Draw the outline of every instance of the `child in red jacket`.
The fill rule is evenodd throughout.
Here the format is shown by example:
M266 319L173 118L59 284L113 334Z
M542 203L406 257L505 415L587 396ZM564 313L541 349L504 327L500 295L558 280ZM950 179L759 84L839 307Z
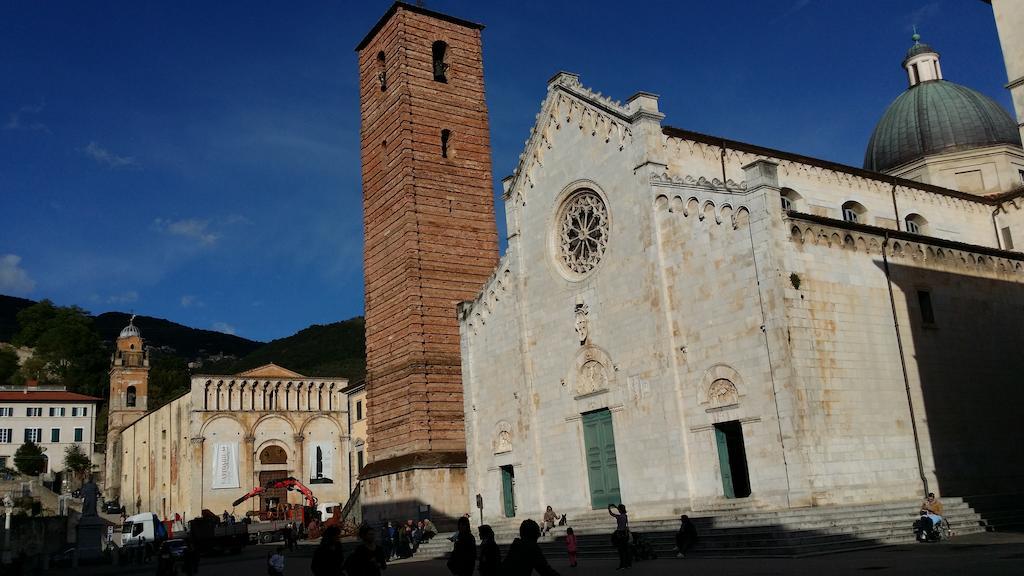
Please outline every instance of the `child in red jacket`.
M566 531L566 542L568 554L570 562L570 567L577 567L577 540L572 528L570 526Z

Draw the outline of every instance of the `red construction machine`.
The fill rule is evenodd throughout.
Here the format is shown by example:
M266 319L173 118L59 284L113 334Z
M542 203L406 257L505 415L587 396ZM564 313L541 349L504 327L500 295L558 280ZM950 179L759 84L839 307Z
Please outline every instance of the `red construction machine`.
M265 493L271 490L282 489L299 492L305 497L306 506L292 506L282 503L276 509L262 510L257 513L252 513L259 521L250 526L250 535L260 542L267 542L279 539L282 531L291 523L306 525L317 515L317 499L309 488L293 477L289 477L269 481L263 486L257 486L249 492L235 500L231 505L236 507L251 498Z

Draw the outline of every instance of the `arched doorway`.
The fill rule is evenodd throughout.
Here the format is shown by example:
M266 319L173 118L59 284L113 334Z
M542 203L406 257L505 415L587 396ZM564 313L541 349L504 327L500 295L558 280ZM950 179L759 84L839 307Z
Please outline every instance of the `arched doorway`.
M260 452L259 462L262 469L259 473L259 485L264 487L271 482L288 477L287 465L288 461L288 456L286 451L283 447L275 445L269 445ZM287 490L283 488L276 488L265 491L260 497L260 512L269 512L278 510L287 503Z

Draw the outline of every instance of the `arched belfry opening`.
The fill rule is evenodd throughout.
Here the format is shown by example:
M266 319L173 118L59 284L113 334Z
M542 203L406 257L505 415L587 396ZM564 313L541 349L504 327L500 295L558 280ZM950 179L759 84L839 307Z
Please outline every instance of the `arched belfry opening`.
M447 61L448 53L448 45L445 41L438 40L433 43L432 48L433 74L434 80L445 83L448 81L447 76L448 70L450 65Z

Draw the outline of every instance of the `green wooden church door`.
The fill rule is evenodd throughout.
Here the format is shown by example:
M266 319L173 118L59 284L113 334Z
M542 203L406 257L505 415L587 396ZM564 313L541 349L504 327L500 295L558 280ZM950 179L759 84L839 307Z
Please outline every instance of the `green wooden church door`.
M607 409L583 415L584 438L592 505L594 509L606 508L609 504L617 504L621 502L614 436L611 414Z
M515 511L516 507L515 503L514 486L514 471L512 466L503 466L500 468L502 481L502 488L504 515L510 518L515 516Z

